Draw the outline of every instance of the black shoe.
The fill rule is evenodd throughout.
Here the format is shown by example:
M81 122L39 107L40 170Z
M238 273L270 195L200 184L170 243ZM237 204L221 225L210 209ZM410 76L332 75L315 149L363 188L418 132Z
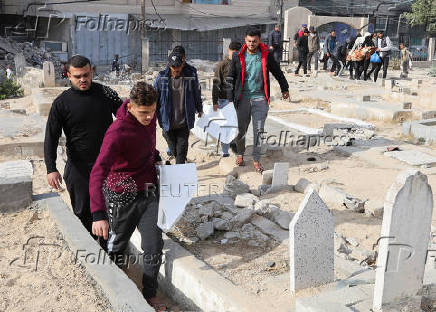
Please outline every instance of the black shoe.
M225 158L230 156L230 154L226 153L227 154L223 154L222 157Z

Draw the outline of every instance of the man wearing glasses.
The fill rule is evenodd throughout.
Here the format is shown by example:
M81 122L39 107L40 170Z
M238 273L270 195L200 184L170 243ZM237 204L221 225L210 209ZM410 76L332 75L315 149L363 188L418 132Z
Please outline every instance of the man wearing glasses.
M97 158L106 131L113 121L113 117L122 103L116 92L106 86L92 82L93 72L88 58L80 55L75 55L67 63L67 75L71 83L71 88L65 91L54 100L47 120L44 147L44 152L48 183L53 189L61 190L62 178L56 167L57 150L60 137L63 131L66 137L67 159L64 174L64 178L70 197L74 213L79 218L86 229L91 233L92 229L92 219L90 211L89 180L91 170ZM103 248L105 243L101 242Z

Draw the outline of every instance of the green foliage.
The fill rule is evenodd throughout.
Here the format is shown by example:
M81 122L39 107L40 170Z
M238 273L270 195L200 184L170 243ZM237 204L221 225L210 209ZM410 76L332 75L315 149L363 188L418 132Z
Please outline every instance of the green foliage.
M24 92L20 85L14 80L12 79L7 79L7 78L3 76L4 77L0 77L0 100L8 99L11 98L22 97L24 94Z
M411 6L412 12L408 13L403 13L407 20L409 24L413 26L420 25L426 25L426 31L430 34L436 34L436 0L415 0Z

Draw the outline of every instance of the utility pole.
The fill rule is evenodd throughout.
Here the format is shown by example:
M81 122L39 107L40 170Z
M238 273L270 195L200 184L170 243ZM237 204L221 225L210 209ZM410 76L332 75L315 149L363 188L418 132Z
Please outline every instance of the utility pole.
M142 75L144 75L148 69L149 65L149 41L147 37L146 39L146 31L145 26L146 28L145 17L145 0L141 0L141 10L142 20L140 24L141 26L142 24L141 31L141 71Z
M279 15L279 19L278 24L281 26L283 23L283 12L284 0L279 0L279 10L280 14Z

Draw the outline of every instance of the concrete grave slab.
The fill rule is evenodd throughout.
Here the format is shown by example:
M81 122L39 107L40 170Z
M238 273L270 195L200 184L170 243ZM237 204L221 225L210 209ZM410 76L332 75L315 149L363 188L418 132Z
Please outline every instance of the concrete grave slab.
M422 287L428 246L430 237L433 208L433 196L431 187L428 183L427 176L416 170L409 170L401 173L390 189L385 200L382 228L380 237L384 238L379 241L379 255L377 260L376 279L375 283L373 309L378 312L385 304L394 303L406 298L416 296Z
M419 151L413 150L404 150L406 151L401 151L385 152L384 155L387 156L398 159L399 160L405 162L410 165L415 166L421 166L432 167L436 165L436 157L430 155Z
M0 212L15 212L24 209L32 203L32 181L33 169L32 164L28 161L21 160L19 161L13 161L0 163Z
M332 282L334 279L334 225L333 216L328 209L326 205L319 196L316 191L313 190L307 193L297 212L290 223L289 229L290 259L290 289L292 293L302 289L315 287Z
M404 135L411 135L417 139L422 138L428 142L436 142L436 118L433 119L429 119L404 123L402 127L402 131Z

